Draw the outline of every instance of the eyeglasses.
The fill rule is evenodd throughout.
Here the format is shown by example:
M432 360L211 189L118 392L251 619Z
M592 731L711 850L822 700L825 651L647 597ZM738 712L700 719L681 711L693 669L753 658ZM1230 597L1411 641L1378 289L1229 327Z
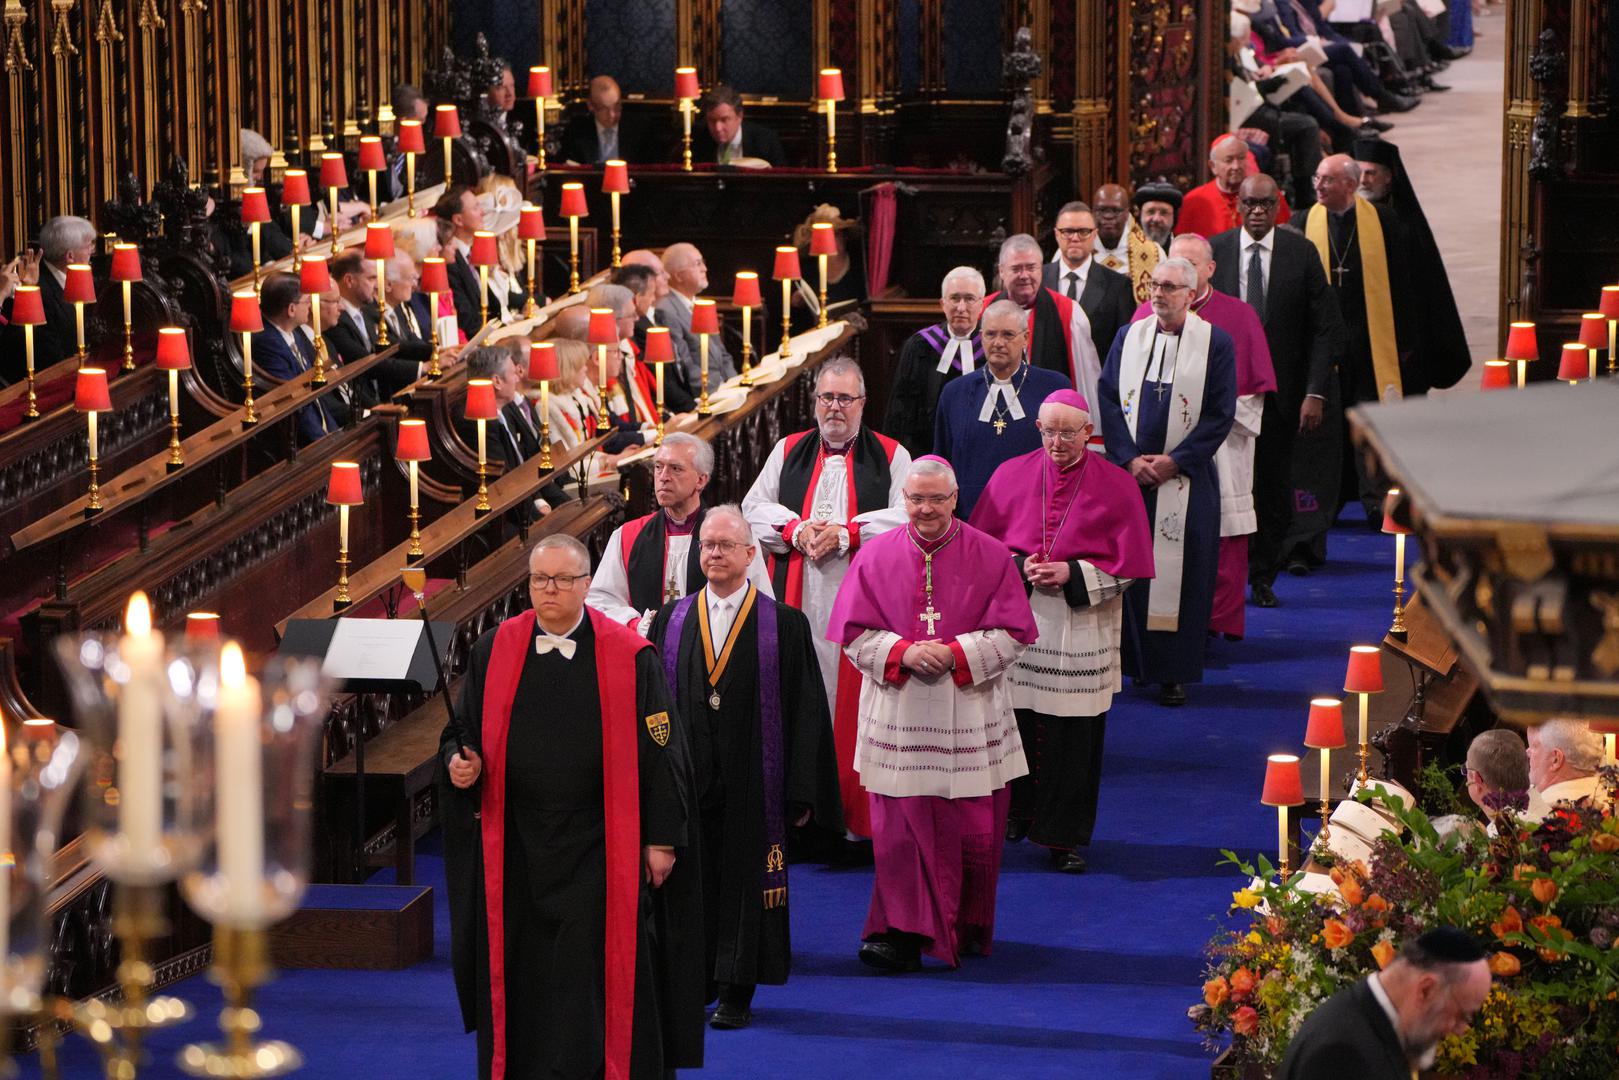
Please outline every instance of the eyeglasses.
M1065 443L1070 443L1080 440L1084 435L1084 431L1065 429L1046 429L1037 424L1037 428L1042 438Z
M729 555L734 551L746 549L749 544L726 540L705 540L699 542L699 547L702 553L709 554Z
M1071 239L1076 238L1087 238L1093 235L1097 231L1093 228L1064 228L1060 227L1055 230L1058 236Z
M1262 199L1252 198L1240 198L1238 201L1239 207L1245 210L1249 210L1274 207L1278 205L1278 199L1274 197Z
M839 408L847 408L858 401L863 400L864 395L853 395L837 393L819 393L814 396L816 401L823 406L830 408L835 406Z
M1094 216L1099 217L1110 217L1122 215L1126 213L1125 207L1097 206L1093 204L1092 211Z
M924 505L943 506L956 496L955 492L941 495L920 495L905 493L904 497L908 505L915 507L920 507Z
M588 574L573 575L567 574L558 575L530 574L529 579L530 587L543 591L553 586L562 591L571 590L578 581L587 579L592 575Z
M1171 293L1189 288L1189 286L1167 282L1155 282L1149 284L1149 291Z

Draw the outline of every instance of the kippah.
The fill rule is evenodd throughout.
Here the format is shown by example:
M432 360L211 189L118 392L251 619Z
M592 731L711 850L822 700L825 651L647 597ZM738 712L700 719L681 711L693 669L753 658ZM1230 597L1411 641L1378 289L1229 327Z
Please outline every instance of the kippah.
M1417 944L1434 959L1449 963L1472 963L1486 958L1487 952L1472 935L1455 927L1443 926L1429 930L1417 938Z

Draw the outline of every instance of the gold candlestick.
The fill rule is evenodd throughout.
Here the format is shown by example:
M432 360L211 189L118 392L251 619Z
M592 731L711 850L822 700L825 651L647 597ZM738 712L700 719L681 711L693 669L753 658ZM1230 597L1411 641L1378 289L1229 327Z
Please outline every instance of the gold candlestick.
M835 126L836 110L836 100L827 100L825 103L826 107L827 127L827 171L831 173L837 173L836 136Z
M253 391L254 387L252 368L252 333L245 330L242 334L243 340L244 374L244 415L242 421L244 427L255 425L258 421Z
M334 600L334 610L339 611L346 609L352 602L349 591L349 580L347 572L350 562L348 554L349 550L349 504L339 504L339 519L340 541L337 562L339 577L336 596Z
M315 387L324 385L327 380L325 368L328 355L321 328L320 309L320 293L310 293L311 305L311 326L313 333L315 352L315 363L309 385Z
M178 1061L183 1072L196 1077L227 1077L253 1080L284 1075L302 1066L302 1057L294 1047L282 1041L255 1041L261 1020L251 1005L253 989L267 981L271 975L266 932L261 929L234 928L217 923L214 933L214 962L209 978L222 987L226 1004L220 1013L219 1024L224 1038L221 1042L186 1045Z
M84 321L84 301L74 301L76 324L77 356L79 368L84 368L88 361Z
M28 423L37 420L40 415L37 406L35 383L34 330L33 324L24 324L27 394L27 408L23 419Z
M1330 748L1322 747L1319 752L1320 756L1320 795L1319 812L1321 820L1320 838L1326 839L1330 834Z
M779 358L786 359L791 355L790 342L790 329L791 315L790 311L791 295L791 279L783 278L782 283L782 336L778 354Z
M376 262L376 295L378 300L379 312L376 345L381 349L391 344L388 332L386 317L387 306L386 301L386 264L387 260L379 258Z
M421 516L419 509L419 462L411 459L408 463L410 494L410 504L408 518L410 524L409 545L406 556L413 562L421 558L424 554L421 544L419 525Z
M126 280L122 282L122 292L124 319L124 340L123 361L121 371L133 371L135 367L132 345L132 282Z
M691 133L693 104L690 98L681 98L680 103L683 125L682 148L682 165L683 171L689 172L693 170L692 154L692 137Z
M524 312L525 318L533 319L538 313L538 306L535 299L536 293L536 281L537 241L531 238L526 241L527 249L527 289L528 295Z
M539 467L542 473L550 471L553 467L550 449L550 445L548 421L549 389L549 380L540 380L540 432L541 450Z
M1408 632L1404 617L1404 594L1405 533L1396 533L1396 572L1394 589L1395 603L1390 634L1403 640Z
M539 172L544 173L547 169L545 100L544 96L535 98L537 121L537 167Z
M752 355L751 338L751 306L743 305L741 309L742 313L742 347L740 359L740 384L745 387L751 387L754 383L753 372L750 363Z
M697 411L699 416L705 417L712 413L707 385L709 372L709 334L703 333L698 335L700 344L700 394Z
M87 504L84 512L87 517L100 512L103 508L99 492L98 475L99 466L98 459L97 414L94 410L86 411L88 426L88 447L89 451L88 464L89 483Z
M261 290L261 251L260 224L255 220L249 224L252 252L252 272L253 286L255 293Z
M340 232L338 211L339 207L339 192L335 186L330 186L328 190L330 206L329 215L329 226L332 232L330 257L334 259L342 250L339 236Z
M612 218L611 251L611 265L615 268L622 266L620 240L620 192L610 192L611 214Z
M492 509L488 499L486 445L486 420L479 418L477 422L478 440L478 454L477 469L478 483L477 496L474 509L477 517L487 515Z
M293 269L297 271L302 269L302 252L303 248L300 218L301 205L294 203L289 206L292 224L293 262Z
M406 160L407 204L407 217L412 218L417 217L417 211L414 205L414 196L416 187L415 176L415 152L408 152L404 155Z
M819 312L817 324L818 329L828 326L827 300L828 256L823 254L817 256L819 277Z
M657 410L658 416L656 445L661 445L665 435L664 369L665 363L660 362L654 365L656 376Z
M429 362L426 374L429 379L437 379L443 375L440 363L440 348L438 327L439 315L438 316L440 292L430 292L430 316L429 321L431 350Z
M488 310L488 283L489 267L481 264L478 268L479 272L480 290L480 326L485 326L489 323Z
M571 295L580 292L578 218L570 215L569 219L570 235L570 280L569 291Z

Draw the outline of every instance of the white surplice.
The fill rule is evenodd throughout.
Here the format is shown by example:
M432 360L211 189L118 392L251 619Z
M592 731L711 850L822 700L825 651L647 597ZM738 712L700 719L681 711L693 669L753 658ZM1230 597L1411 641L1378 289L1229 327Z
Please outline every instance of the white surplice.
M1114 577L1083 560L1077 560L1089 598L1089 606L1070 608L1061 589L1035 588L1030 595L1030 605L1039 635L1008 672L1014 706L1052 716L1097 716L1109 710L1114 694L1121 689L1120 644L1123 619L1123 593L1134 579Z
M1221 494L1220 537L1249 535L1257 530L1257 519L1253 497L1255 444L1260 432L1263 408L1263 393L1237 396L1234 422L1227 437L1214 456Z

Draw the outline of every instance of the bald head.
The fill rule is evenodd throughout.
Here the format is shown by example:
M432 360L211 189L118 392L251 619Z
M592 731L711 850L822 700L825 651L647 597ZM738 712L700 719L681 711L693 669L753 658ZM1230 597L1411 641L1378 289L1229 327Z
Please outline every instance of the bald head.
M1123 236L1129 217L1129 196L1123 187L1114 183L1107 183L1099 187L1092 198L1091 207L1096 222L1097 236L1104 247L1115 248Z
M589 309L587 304L575 304L563 309L557 316L548 336L552 337L582 342L586 342L588 338Z
M1318 166L1314 175L1314 182L1317 198L1330 212L1341 213L1353 205L1360 180L1360 169L1352 157L1346 154L1333 154L1323 159Z
M653 304L661 300L670 293L669 276L663 261L657 254L647 249L637 249L623 255L621 261L625 265L638 265L647 267L653 271Z
M590 80L587 105L598 126L604 129L617 129L621 116L621 90L615 79L606 75L598 75Z
M664 249L662 260L667 272L671 288L689 298L697 296L708 287L706 264L700 251L694 244L678 242Z
M1168 253L1171 258L1184 259L1191 264L1197 275L1196 295L1201 296L1208 289L1215 267L1212 248L1208 241L1199 235L1183 235L1174 239Z

